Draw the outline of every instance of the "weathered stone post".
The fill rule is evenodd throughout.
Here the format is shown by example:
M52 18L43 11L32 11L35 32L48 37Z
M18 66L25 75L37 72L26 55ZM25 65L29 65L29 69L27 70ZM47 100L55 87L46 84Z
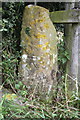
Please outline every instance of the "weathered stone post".
M49 17L49 11L46 9L42 7L38 6L29 5L27 6L26 6L23 17L22 29L21 34L21 44L23 48L22 51L22 56L20 66L20 75L21 73L23 83L27 86L27 90L32 94L37 95L41 95L39 96L43 97L47 98L48 95L51 95L52 91L55 90L56 85L56 81L57 63L57 46L56 31L54 26L51 21Z
M66 67L67 81L67 85L69 92L68 91L68 96L70 96L74 93L73 92L75 92L75 94L79 95L80 93L79 94L80 82L80 72L79 74L80 70L80 24L72 24L67 27L69 28L65 30L67 31L66 34L67 32L66 36L65 41L66 39L66 46L70 56L70 62L69 60Z
M75 4L76 3L67 3L66 9L68 10L62 11L58 11L52 12L50 13L50 17L54 24L55 23L59 23L57 24L61 23L65 24L65 43L66 49L68 52L70 56L70 60L68 61L66 66L64 66L66 70L65 88L66 94L68 97L69 99L75 92L75 95L80 96L80 10L79 8L78 10L80 2L78 5L78 2L76 7ZM77 9L73 9L73 8L77 8Z
M68 97L70 98L73 93L74 93L78 96L80 96L80 91L79 93L80 85L80 10L77 9L75 13L74 11L72 14L74 18L74 21L73 19L72 24L66 24L65 27L65 39L66 47L69 53L70 57L70 62L69 60L66 67L67 81ZM73 3L74 5L75 8L75 3ZM70 9L71 9L71 7L67 8ZM76 19L78 22L75 22Z

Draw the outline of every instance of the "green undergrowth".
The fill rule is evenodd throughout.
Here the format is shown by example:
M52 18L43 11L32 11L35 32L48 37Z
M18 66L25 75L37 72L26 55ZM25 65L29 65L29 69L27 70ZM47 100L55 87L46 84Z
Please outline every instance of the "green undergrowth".
M20 96L20 93L15 93L17 94L6 94L2 97L2 101L0 105L0 106L2 110L1 114L0 115L3 119L2 120L8 119L9 120L16 119L14 120L20 119L18 120L27 119L25 120L29 119L33 119L33 120L37 119L41 119L46 120L46 119L50 120L48 119L61 120L79 120L80 116L79 106L80 104L80 100L77 96L73 96L69 99L68 100L67 102L65 97L66 96L62 94L62 96L58 93L57 97L55 98L57 99L53 98L52 102L45 100L45 102L39 99L39 95L37 98L33 94L28 96L29 95L25 96L25 94ZM26 94L26 91L25 92Z

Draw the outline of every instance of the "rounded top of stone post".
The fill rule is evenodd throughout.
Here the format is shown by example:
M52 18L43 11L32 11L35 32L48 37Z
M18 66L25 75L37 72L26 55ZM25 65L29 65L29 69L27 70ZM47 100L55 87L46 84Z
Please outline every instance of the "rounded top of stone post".
M35 10L33 9L40 11L38 10L49 13L49 10L43 7L35 5L29 4L31 5L26 6L25 9L29 10L27 9L31 10L29 9L33 10L31 9Z

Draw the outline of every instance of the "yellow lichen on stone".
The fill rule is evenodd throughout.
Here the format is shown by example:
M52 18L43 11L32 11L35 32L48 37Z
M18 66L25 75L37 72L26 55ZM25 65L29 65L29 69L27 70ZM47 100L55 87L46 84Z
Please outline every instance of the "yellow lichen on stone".
M38 19L35 19L35 22L38 22Z
M45 45L48 46L49 44L49 42L46 42Z
M43 57L42 55L38 61L43 61Z
M47 52L45 52L44 55L49 55L49 53Z
M45 62L43 61L40 62L41 65L45 65Z
M41 48L43 46L40 44L36 46L39 48Z
M31 17L34 18L33 14Z
M49 26L48 24L44 24L44 28L47 28L48 30Z
M40 23L45 21L43 20L45 19L41 19L37 21L40 22Z
M37 35L36 33L36 38L41 38L46 39L47 38L46 35L38 33Z
M46 50L47 48L45 45L42 49L42 50Z
M22 80L27 83L26 84L29 88L28 90L32 92L33 94L34 89L35 89L35 93L39 93L43 96L47 96L50 86L51 88L55 86L56 80L56 78L54 78L54 81L51 75L52 70L55 69L53 70L57 71L57 62L55 58L55 62L53 65L53 54L56 55L57 51L57 44L56 35L56 31L49 17L49 12L48 10L44 8L39 6L30 5L28 6L27 6L24 12L22 27L21 38L22 42L20 43L25 45L22 46L24 46L22 50L22 56L23 54L23 53L28 55L28 57L25 63L27 66L23 68L22 66L25 66L23 62L22 62L21 63L20 73L22 76ZM27 25L30 29L30 35L29 35L25 32ZM36 89L35 88L35 87L38 82L39 84ZM21 60L22 61L22 58ZM54 86L53 85L54 83ZM40 89L37 89L38 88ZM42 95L43 94L45 95Z
M31 26L35 24L35 21L33 21L29 23Z

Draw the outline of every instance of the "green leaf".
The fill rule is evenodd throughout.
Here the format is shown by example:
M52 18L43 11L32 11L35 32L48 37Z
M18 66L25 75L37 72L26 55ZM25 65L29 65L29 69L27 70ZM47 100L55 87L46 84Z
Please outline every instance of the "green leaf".
M7 23L9 22L5 19L3 19L4 24L5 23Z
M15 88L18 89L20 88L20 85L19 84L15 84Z
M32 36L30 34L30 30L31 30L28 26L25 31L28 36Z
M24 84L20 81L19 80L19 85L22 86Z
M65 58L63 58L62 61L63 64L67 62L67 59Z
M3 117L2 113L0 113L0 120L4 119L4 115Z
M5 28L1 28L3 29L0 29L0 31L9 31Z
M52 116L53 118L57 116L57 114L53 114L52 112Z

